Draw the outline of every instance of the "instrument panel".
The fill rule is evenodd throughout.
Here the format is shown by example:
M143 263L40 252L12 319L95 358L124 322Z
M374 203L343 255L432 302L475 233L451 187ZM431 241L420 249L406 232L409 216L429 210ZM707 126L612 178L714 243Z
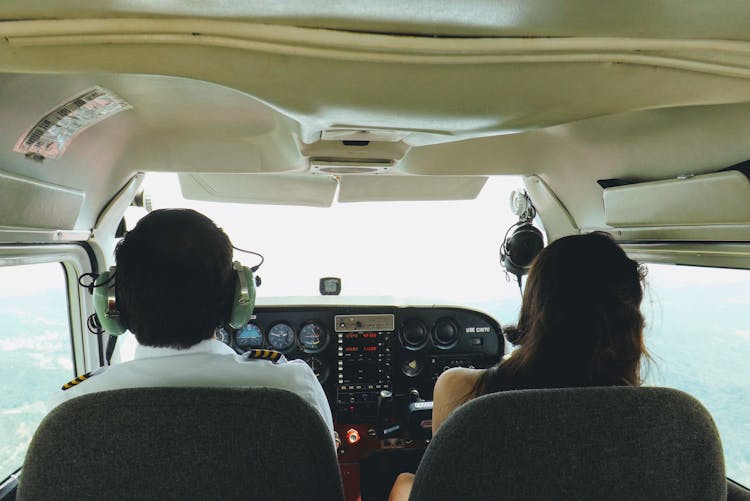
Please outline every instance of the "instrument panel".
M382 391L389 392L395 398L415 398L432 401L434 384L440 374L451 367L486 368L498 362L505 352L500 325L486 314L465 308L451 307L337 306L258 306L247 326L237 331L217 330L216 337L231 346L239 353L252 349L271 349L281 352L289 359L302 359L311 367L324 388L337 423L374 423L378 417Z

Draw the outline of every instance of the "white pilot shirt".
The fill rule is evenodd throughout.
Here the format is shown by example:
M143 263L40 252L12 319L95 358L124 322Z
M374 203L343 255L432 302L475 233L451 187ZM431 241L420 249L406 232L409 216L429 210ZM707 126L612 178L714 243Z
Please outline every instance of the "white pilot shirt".
M240 387L244 386L280 388L298 394L319 412L333 437L333 425L332 414L325 394L311 368L302 360L286 360L283 356L275 363L269 360L257 359L244 359L230 347L216 339L208 339L185 349L180 349L137 345L133 360L109 366L99 373L54 397L51 408L71 398L85 394L117 389L140 387Z

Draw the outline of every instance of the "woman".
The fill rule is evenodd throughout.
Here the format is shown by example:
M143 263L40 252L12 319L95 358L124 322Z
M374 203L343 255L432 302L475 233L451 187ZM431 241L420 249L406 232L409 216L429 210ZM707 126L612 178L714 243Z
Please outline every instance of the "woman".
M592 233L565 237L557 240L541 251L532 264L527 281L517 327L520 345L512 354L490 369L480 370L458 368L447 371L440 376L435 384L432 428L434 435L442 423L453 410L472 398L500 391L540 388L633 385L641 384L641 360L648 357L643 341L644 319L640 311L645 270L629 257L606 233ZM398 477L391 492L390 500L408 499L414 475L405 472Z

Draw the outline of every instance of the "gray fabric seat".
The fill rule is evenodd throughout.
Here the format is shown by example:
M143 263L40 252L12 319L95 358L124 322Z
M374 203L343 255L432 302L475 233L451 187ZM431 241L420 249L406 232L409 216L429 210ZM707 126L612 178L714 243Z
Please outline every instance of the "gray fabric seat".
M110 391L81 396L61 404L43 420L31 442L22 472L18 494L18 500L61 499L77 500L172 499L230 500L235 499L343 500L341 481L332 438L320 415L297 395L284 390L263 388L140 388Z
M727 501L750 501L750 491L741 486L740 485L728 480L727 483Z
M727 492L722 449L717 430L709 413L697 400L680 391L662 388L611 387L597 388L513 391L480 397L459 408L445 421L429 446L418 469L410 500L571 499L636 499L724 500Z

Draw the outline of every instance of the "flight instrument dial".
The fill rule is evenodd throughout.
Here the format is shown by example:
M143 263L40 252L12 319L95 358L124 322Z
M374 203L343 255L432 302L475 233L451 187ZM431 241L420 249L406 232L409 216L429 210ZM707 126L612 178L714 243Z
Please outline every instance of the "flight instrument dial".
M268 331L268 339L269 343L273 349L282 352L289 350L295 343L295 333L293 328L287 323L277 323Z
M244 351L259 348L263 345L263 330L257 325L249 322L247 325L235 333L235 343L238 348Z
M328 345L329 337L327 330L320 324L316 322L309 322L303 326L299 333L299 342L305 352L310 353L317 353L323 350Z

